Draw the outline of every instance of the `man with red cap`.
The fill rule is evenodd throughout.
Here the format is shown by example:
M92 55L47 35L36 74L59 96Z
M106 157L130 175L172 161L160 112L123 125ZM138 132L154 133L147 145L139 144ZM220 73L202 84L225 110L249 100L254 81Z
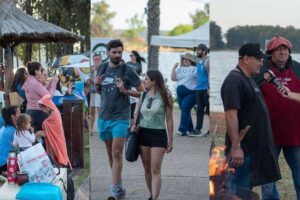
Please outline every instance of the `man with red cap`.
M281 36L277 35L271 38L267 46L266 52L269 56L265 59L259 75L256 80L260 86L267 106L269 111L275 145L275 152L278 157L282 149L286 161L290 167L298 200L300 200L300 122L300 104L287 98L282 97L275 87L280 88L282 85L290 89L291 91L299 93L300 91L300 64L293 60L290 54L292 49L292 45L289 40ZM273 182L262 186L262 195L263 199L279 199L279 195L276 186L275 182ZM277 79L276 86L271 81L263 79L266 71L271 72L273 79L271 80Z
M258 86L255 82L252 77L259 73L262 64L263 54L260 50L260 45L257 43L245 43L239 50L239 56L238 65L228 74L223 83L221 89L221 96L224 108L227 131L225 141L225 153L230 166L235 169L235 173L229 176L227 186L229 191L235 194L242 188L251 189L254 187L279 180L281 177L278 162L274 150L274 145L271 126L268 111L261 92Z

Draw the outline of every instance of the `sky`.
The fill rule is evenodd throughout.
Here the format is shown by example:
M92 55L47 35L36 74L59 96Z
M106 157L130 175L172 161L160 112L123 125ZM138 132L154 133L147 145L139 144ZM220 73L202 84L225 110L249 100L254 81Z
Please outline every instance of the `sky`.
M226 33L228 29L237 25L278 25L284 27L291 25L297 28L300 28L300 15L299 11L300 5L300 0L287 0L283 1L267 0L210 0L210 19L216 22L222 29L222 33Z
M209 2L209 0L160 0L161 3L160 8L161 13L160 18L161 22L160 23L160 30L171 30L176 26L180 24L192 24L192 21L189 15L195 13L196 9L203 9L205 3ZM126 19L132 18L136 13L141 17L144 11L147 6L147 0L106 0L104 1L110 5L110 11L116 12L116 16L111 21L114 29L128 29L128 24L127 26ZM91 0L91 3L100 2L100 0ZM144 16L146 26L146 15L145 18Z

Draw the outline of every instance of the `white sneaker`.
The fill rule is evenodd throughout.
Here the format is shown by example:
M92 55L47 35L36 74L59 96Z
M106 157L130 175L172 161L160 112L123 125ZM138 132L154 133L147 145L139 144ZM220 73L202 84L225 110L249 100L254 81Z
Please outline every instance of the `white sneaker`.
M179 136L185 136L190 132L187 132L187 134L183 134L183 132L179 131L178 131L175 133Z

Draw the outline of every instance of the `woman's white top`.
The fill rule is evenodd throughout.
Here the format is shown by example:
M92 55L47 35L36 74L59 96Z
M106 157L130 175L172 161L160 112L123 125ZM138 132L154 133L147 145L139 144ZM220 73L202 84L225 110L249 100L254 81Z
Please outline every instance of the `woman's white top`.
M178 67L175 72L176 72L177 87L178 86L183 85L190 90L195 90L197 85L197 68L194 66L180 66L182 67Z

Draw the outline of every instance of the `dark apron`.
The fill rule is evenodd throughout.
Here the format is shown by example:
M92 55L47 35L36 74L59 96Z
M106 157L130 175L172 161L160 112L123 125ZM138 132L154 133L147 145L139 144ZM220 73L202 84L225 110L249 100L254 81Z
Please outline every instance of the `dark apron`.
M278 162L275 155L274 148L274 143L273 139L271 126L269 117L266 105L264 101L263 96L260 90L256 84L253 79L250 79L245 76L241 70L239 70L248 83L255 93L255 97L253 99L253 104L252 108L247 110L247 112L238 112L239 126L239 130L243 129L248 125L252 126L244 138L241 142L241 146L244 152L245 156L249 156L250 158L251 183L252 187L279 180L281 177Z

